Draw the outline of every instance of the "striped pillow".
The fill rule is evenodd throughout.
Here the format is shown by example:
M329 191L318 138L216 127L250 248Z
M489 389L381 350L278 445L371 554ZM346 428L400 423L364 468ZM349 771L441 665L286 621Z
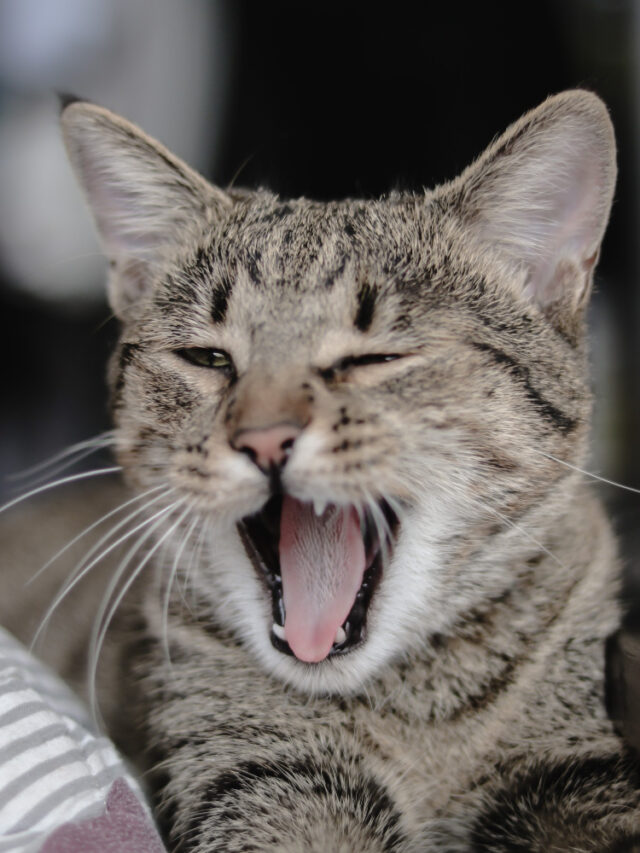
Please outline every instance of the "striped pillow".
M96 733L88 712L62 681L33 657L9 634L0 627L0 853L34 853L45 848L48 853L58 850L85 852L89 850L146 853L159 853L164 849L142 806L142 795L110 741ZM118 825L119 814L127 825L126 837L130 837L133 823L142 833L132 847L122 842L112 846L113 825ZM81 829L79 847L68 842ZM61 826L70 822L75 826L62 831ZM54 846L57 837L63 846Z

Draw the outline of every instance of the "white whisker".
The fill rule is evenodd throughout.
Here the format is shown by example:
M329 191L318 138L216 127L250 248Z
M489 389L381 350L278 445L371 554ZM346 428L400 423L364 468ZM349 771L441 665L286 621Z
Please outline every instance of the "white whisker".
M385 499L399 520L403 520L402 519L405 513L405 508L401 505L400 501L390 496L386 496Z
M368 493L366 497L369 514L375 526L381 553L383 569L389 564L390 551L390 544L393 537L386 518L377 501Z
M480 504L483 509L491 511L493 513L504 522L521 533L535 545L539 548L558 564L560 567L565 568L564 563L536 538L526 530L511 519L501 513L487 503Z
M635 488L601 476L583 469L573 464L558 458L550 454L535 448L530 448L535 452L544 457L578 473L595 480L614 487L636 494L640 494L640 488Z
M175 490L173 487L167 487L164 491L157 495L147 502L137 508L118 522L112 527L85 553L76 566L71 574L73 576L83 569L83 567L102 546L121 529L137 516L145 512L148 508L161 501Z
M208 526L208 519L202 516L202 522L201 527L197 541L191 553L191 557L187 568L182 579L182 587L179 586L182 600L185 606L190 610L190 606L187 601L186 597L191 575L194 569L201 557L206 530Z
M6 480L13 481L27 479L73 455L78 454L83 454L78 458L67 464L70 464L91 453L104 447L108 446L114 442L115 435L115 431L108 431L90 439L86 439L60 451L49 458L26 469L6 475Z
M88 680L90 706L97 722L96 676L99 656L109 626L117 609L128 591L147 563L188 514L190 507L186 508L184 512L162 535L145 555L112 601L113 596L132 557L165 521L166 516L171 514L174 510L184 505L186 499L182 498L165 508L164 513L156 521L138 540L127 553L116 570L105 593L95 621L90 644Z
M192 594L195 589L194 577L202 565L202 560L204 548L210 526L211 520L210 516L203 517L203 523L201 535L199 538L197 555L190 567L188 578L185 578L185 595L186 597L188 587L192 590Z
M169 507L164 507L149 518L141 522L135 527L124 534L106 548L96 557L83 567L80 572L77 568L70 579L65 583L48 608L37 630L31 643L31 651L34 648L40 636L57 608L62 601L71 591L91 570L97 564L109 553L144 527L150 524L160 516L167 513L174 504ZM157 497L144 507L139 509L127 518L124 523L147 507L148 505L157 501L173 490L171 489ZM113 534L112 530L107 537Z
M106 444L101 447L97 447L80 453L74 457L61 464L57 465L50 470L46 470L40 476L25 477L21 485L26 488L30 487L34 487L46 480L57 476L81 462L85 459L109 446Z
M92 523L82 531L74 537L42 566L36 572L33 576L26 581L25 586L32 583L48 568L79 541L97 527L111 517L120 512L130 505L143 499L162 488L164 486L156 486L130 499L111 510ZM112 529L109 534L113 533Z
M171 570L167 579L162 611L162 627L163 645L168 662L171 664L168 635L168 623L170 599L171 588L176 576L181 558L187 543L197 524L200 519L198 515L195 515L180 544L176 551Z
M35 488L3 505L0 509L1 514L16 505L24 501L41 493L60 486L95 476L111 474L122 470L122 466L110 466L112 467L103 468L68 476L48 484Z

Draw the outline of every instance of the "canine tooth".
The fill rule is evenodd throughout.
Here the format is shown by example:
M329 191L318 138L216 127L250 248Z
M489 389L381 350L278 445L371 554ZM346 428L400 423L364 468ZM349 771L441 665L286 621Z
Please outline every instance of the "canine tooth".
M285 634L284 627L275 622L274 622L272 626L272 631L275 636L284 642L286 639Z
M337 645L344 643L347 637L346 633L342 627L338 627L335 635L334 644Z
M323 515L327 505L327 501L322 499L317 498L313 501L315 514L319 517Z

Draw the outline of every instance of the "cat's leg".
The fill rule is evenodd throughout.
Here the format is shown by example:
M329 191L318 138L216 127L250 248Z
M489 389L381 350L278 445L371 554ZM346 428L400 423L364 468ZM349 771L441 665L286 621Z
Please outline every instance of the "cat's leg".
M135 722L128 713L119 728L130 754L134 745L149 770L157 816L170 851L226 851L282 851L288 853L354 853L389 853L412 850L399 806L384 781L373 770L364 745L358 739L355 726L338 702L298 697L252 668L242 648L224 643L207 644L194 632L188 640L185 632L172 632L169 663L160 640L147 639L124 651L128 709L137 708L140 714Z
M640 850L640 766L635 755L623 749L616 754L589 756L544 762L539 760L493 784L484 798L485 804L474 820L469 837L469 849L477 853L565 853L570 850L585 853L633 853Z

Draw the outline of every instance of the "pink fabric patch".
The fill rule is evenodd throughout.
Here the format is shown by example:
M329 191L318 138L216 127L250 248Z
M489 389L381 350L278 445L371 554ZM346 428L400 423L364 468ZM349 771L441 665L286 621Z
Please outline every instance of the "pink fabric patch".
M52 833L42 847L40 853L167 853L158 834L145 813L141 804L124 779L117 779L110 788L104 813L100 816L77 823L64 824Z

